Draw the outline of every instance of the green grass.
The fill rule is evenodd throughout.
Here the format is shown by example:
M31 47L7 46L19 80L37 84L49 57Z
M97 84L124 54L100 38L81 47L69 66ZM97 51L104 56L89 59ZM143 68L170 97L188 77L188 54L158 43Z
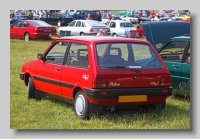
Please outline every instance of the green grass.
M84 121L76 117L73 110L73 106L66 103L53 100L55 99L46 98L40 102L33 99L27 100L27 88L19 77L19 72L20 74L22 64L27 61L36 58L38 53L42 53L50 44L52 40L36 40L27 42L23 40L11 39L10 42L10 128L13 129L190 129L190 101L187 99L179 98L172 96L167 99L166 105L166 109L160 113L156 113L152 112L144 111L138 108L130 110L123 110L116 113L106 113L100 117L93 117L89 120Z

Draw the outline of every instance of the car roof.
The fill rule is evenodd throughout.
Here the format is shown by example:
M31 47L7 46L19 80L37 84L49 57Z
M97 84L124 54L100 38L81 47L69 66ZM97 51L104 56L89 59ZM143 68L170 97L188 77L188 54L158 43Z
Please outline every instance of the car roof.
M190 36L186 36L182 35L180 36L179 36L171 38L171 40L182 39L186 40L190 40Z
M66 40L70 39L70 40L85 41L89 42L96 41L114 41L118 42L117 41L121 42L126 41L131 41L135 42L148 43L148 41L144 40L130 38L118 37L104 36L98 37L100 36L69 36L65 37L61 37L55 40L61 40L66 39Z

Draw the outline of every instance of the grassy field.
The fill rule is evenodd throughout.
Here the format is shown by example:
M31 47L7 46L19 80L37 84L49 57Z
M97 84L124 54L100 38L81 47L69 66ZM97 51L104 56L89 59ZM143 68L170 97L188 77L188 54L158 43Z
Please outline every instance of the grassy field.
M33 99L27 100L27 88L19 77L19 72L20 74L22 64L27 61L36 58L38 53L42 53L49 45L51 42L51 40L36 40L27 42L23 40L11 39L10 42L10 128L13 129L190 129L190 102L188 99L178 98L171 95L167 100L166 109L160 113L156 113L142 110L137 108L130 110L123 110L116 113L106 113L100 117L93 117L87 121L82 120L76 117L72 105L52 99L46 98L40 102Z

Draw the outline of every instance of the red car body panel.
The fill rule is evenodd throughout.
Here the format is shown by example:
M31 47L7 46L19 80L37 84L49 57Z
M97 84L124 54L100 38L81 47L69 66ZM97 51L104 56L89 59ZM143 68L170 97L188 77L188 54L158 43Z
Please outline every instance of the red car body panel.
M30 22L35 20L19 20L13 24L11 28L10 26L10 38L24 38L25 33L29 33L31 39L42 39L49 38L49 35L52 34L56 34L57 32L55 27L53 26L33 26ZM28 26L29 27L15 27L15 23L16 24L19 22L27 22ZM42 28L41 32L36 30L40 28Z
M23 80L27 86L27 76L31 76L35 85L36 89L54 95L69 99L74 101L75 94L77 89L81 89L85 94L89 102L93 104L105 106L122 106L136 104L136 105L143 104L152 104L156 102L163 102L171 92L169 86L161 87L160 81L161 77L170 77L170 74L166 66L160 56L158 57L164 68L156 69L151 69L143 70L142 73L139 73L134 70L126 70L126 71L118 69L119 70L103 70L98 66L98 62L96 58L97 53L94 48L97 43L110 42L131 42L144 43L148 45L152 48L156 55L158 55L156 50L149 42L142 40L124 38L104 37L90 37L75 36L71 37L63 37L56 40L51 43L51 44L43 54L44 56L54 43L61 41L66 42L70 42L81 43L87 45L88 51L89 66L88 69L79 68L66 65L61 65L49 63L44 62L40 59L33 60L24 64L21 72L24 76ZM163 88L167 88L170 90L165 94L158 91L159 95L152 96L148 95L146 102L134 102L122 103L118 101L118 96L123 94L123 90L128 94L134 93L130 90L134 88L136 92L143 90L143 94L145 94L145 88L147 89L146 91L153 89L161 90ZM108 84L107 88L95 89L93 87L93 80L96 78L107 78L108 80L107 84ZM99 96L99 92L103 91L108 92L109 97L103 96ZM112 82L116 82L120 84L120 86L111 86ZM157 82L156 87L150 83L153 82ZM133 76L137 76L137 81L132 78Z

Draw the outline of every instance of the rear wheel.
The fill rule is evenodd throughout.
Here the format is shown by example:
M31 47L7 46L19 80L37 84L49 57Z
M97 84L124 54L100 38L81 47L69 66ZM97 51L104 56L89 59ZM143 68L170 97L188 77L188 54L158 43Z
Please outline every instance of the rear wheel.
M29 33L25 33L24 37L25 41L29 41L30 40L30 36Z
M117 34L115 33L114 32L113 37L117 37Z
M89 112L88 101L83 91L78 91L75 97L74 104L74 109L76 116L82 119L86 119L90 118L88 116Z
M29 77L28 84L28 99L35 98L35 92L36 90L31 77Z
M82 31L80 34L81 36L85 36L85 35Z

